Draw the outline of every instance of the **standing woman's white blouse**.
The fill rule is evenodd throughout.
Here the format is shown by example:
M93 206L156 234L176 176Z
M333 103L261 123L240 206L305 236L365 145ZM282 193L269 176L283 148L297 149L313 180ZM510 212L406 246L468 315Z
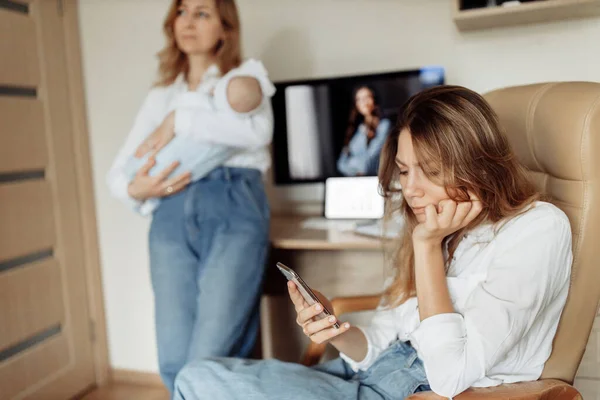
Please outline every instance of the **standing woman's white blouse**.
M144 215L153 211L129 196L128 189L130 179L124 169L128 161L134 154L137 148L163 121L170 112L175 110L175 134L191 139L200 144L213 145L224 145L239 149L235 154L225 162L223 166L257 169L264 173L270 166L271 160L269 149L273 133L273 115L270 99L276 90L262 63L252 58L222 76L216 65L211 66L205 74L202 81L195 91L189 91L183 77L179 76L173 84L165 87L155 87L148 94L135 120L134 125L107 176L108 185L113 195ZM230 106L227 96L227 88L231 79L239 76L254 77L258 82L262 92L262 102L257 108L248 113L237 112Z
M368 368L382 351L394 340L410 341L423 361L429 383L433 391L445 397L452 397L472 386L487 387L508 383L537 380L551 352L553 339L568 293L572 260L571 230L567 216L558 208L548 203L538 202L525 213L509 221L496 233L492 225L484 225L474 229L459 243L447 274L447 281L455 313L435 315L420 322L417 301L415 296L396 308L378 310L371 326L362 329L368 341L368 353L362 361L355 362L347 356L341 355L355 370Z

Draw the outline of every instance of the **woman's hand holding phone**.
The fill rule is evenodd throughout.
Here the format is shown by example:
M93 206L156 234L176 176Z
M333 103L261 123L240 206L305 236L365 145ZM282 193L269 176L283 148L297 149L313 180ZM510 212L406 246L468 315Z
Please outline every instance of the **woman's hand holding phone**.
M346 322L340 325L339 329L332 327L338 319L332 315L326 318L318 319L314 318L323 312L323 307L329 310L333 310L331 304L320 292L313 290L314 294L319 298L320 302L310 306L304 299L294 283L290 281L287 282L289 295L295 307L297 314L297 324L303 328L304 334L309 337L311 341L319 344L329 342L350 329L350 324Z

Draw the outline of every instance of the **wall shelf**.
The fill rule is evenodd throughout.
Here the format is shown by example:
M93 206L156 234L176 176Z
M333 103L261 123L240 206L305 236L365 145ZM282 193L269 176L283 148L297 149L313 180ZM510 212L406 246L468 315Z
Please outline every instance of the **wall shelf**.
M461 0L454 0L454 21L460 31L469 31L508 26L525 25L535 23L587 17L600 16L600 0L548 0L532 2L528 2L513 6L502 6L476 9L460 10Z

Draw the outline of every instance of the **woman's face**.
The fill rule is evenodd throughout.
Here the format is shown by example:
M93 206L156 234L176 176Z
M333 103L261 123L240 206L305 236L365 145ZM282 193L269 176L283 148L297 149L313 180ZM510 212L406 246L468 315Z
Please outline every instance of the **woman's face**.
M395 161L400 171L400 183L402 187L403 196L420 223L425 221L425 206L432 204L437 207L441 201L449 198L448 194L445 187L429 179L424 172L414 152L411 134L407 129L403 129L399 135L398 144L398 148ZM439 170L439 167L433 165L431 170Z
M364 117L371 116L375 108L375 104L373 94L368 88L361 88L356 92L355 101L355 105L357 109Z
M176 42L179 49L187 55L195 55L212 53L220 40L224 37L224 31L219 13L216 7L215 0L182 0L178 9L178 13L174 23L174 33Z

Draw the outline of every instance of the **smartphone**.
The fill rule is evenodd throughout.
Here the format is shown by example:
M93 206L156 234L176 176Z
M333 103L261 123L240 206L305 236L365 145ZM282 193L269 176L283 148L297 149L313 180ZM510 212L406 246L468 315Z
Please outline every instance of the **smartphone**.
M292 281L294 283L309 306L311 306L317 303L321 302L310 288L298 274L293 270L287 266L279 262L276 265L277 267L287 279L288 281ZM334 314L330 311L322 304L324 310L316 317L320 319L325 318ZM338 329L341 327L337 321L333 326Z

